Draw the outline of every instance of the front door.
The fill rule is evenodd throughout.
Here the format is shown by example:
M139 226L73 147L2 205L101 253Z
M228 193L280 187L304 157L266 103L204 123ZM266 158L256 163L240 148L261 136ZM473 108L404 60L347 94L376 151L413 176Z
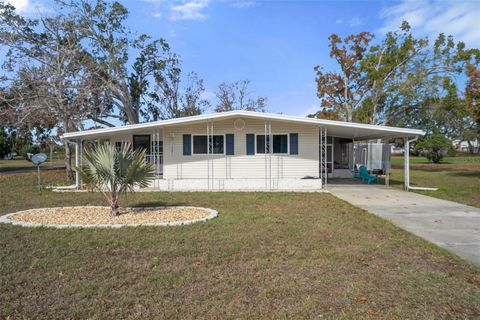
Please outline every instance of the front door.
M147 150L147 154L150 154L151 152L151 146L150 135L133 135L133 150L135 150L143 148Z

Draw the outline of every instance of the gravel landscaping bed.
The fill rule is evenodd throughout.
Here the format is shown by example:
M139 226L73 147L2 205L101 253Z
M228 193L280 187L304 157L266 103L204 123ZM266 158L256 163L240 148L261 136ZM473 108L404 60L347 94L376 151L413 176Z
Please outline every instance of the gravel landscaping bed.
M75 227L111 227L134 226L164 226L189 224L207 220L217 216L217 211L211 209L194 207L164 207L142 208L124 208L120 210L120 215L116 217L110 216L110 207L88 206L80 207L65 207L33 209L13 213L0 217L0 222L20 225L25 226L48 226L60 228Z

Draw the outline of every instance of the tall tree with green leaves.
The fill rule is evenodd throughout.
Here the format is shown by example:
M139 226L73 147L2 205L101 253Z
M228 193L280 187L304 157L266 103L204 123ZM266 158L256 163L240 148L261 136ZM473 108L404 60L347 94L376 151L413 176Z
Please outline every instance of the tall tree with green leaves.
M376 124L423 128L431 132L441 132L451 138L460 137L469 122L461 92L455 84L459 83L468 65L478 65L480 55L478 49L467 49L464 43L454 41L454 37L441 34L430 45L428 39L413 37L408 22L403 22L398 30L390 32L378 43L373 43L374 35L364 32L342 39L334 34L330 36L330 57L336 60L340 72L325 72L319 65L315 68L317 75L317 94L321 102L320 110L312 116L325 118Z
M422 55L428 44L427 39L415 39L411 33L409 24L404 21L398 31L388 32L380 44L371 46L368 53L366 53L361 62L361 69L366 80L367 97L363 101L362 106L357 112L357 121L373 124L384 124L388 121L384 111L388 102L388 98L391 92L407 75L410 70L409 65L412 61Z
M59 13L49 17L38 19L25 18L17 14L14 7L5 3L0 3L0 43L8 49L3 67L4 72L1 81L0 101L2 105L2 113L6 113L13 126L30 128L37 126L51 127L56 125L58 135L82 128L82 123L90 111L88 101L97 89L92 83L92 75L83 67L91 62L91 57L84 49L81 43L82 35L69 17ZM74 178L71 168L70 145L65 141L67 177Z
M453 37L440 34L434 41L432 46L427 48L420 54L409 62L406 66L408 72L397 80L389 89L389 93L385 102L385 115L387 124L423 128L432 133L439 132L451 139L461 139L465 131L470 130L470 122L462 92L457 85L462 82L467 66L478 61L478 49L467 49L463 42L455 42Z
M0 159L2 159L8 154L12 151L13 144L9 135L8 134L7 130L2 126L0 126Z
M319 65L314 68L316 73L317 95L321 101L321 106L324 111L332 111L337 114L339 119L350 122L354 121L354 113L356 109L360 107L367 92L368 79L364 76L361 66L361 62L365 55L374 36L368 32L362 32L356 35L352 35L348 36L343 39L334 33L329 37L330 57L336 60L339 66L340 72L328 72L323 70Z
M468 78L465 93L467 108L476 123L478 132L480 135L480 69L474 67L474 66L470 65L468 69Z

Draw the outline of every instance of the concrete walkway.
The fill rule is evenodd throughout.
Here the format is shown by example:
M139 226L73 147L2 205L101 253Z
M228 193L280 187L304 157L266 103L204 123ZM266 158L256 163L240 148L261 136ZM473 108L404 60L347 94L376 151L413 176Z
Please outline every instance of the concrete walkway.
M353 185L329 185L329 191L334 195L356 206L364 209L376 215L389 220L398 226L439 246L447 249L465 259L480 264L480 209L473 207L414 193L387 188L383 186Z

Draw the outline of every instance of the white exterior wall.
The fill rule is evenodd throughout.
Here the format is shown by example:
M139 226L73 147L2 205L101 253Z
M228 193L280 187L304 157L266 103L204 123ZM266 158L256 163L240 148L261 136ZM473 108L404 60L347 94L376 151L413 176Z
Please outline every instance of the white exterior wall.
M213 123L213 134L234 134L234 156L218 155L197 155L183 156L183 134L207 134L207 123L167 128L163 128L164 158L163 179L264 179L268 177L275 179L299 179L309 176L318 178L319 166L319 147L318 128L304 124L300 125L286 122L271 121L271 128L272 134L281 134L298 133L298 155L278 155L272 154L271 156L262 154L246 155L246 134L265 134L265 121L260 120L243 118L246 127L242 130L234 130L234 119L223 120ZM211 159L209 168L207 157Z

